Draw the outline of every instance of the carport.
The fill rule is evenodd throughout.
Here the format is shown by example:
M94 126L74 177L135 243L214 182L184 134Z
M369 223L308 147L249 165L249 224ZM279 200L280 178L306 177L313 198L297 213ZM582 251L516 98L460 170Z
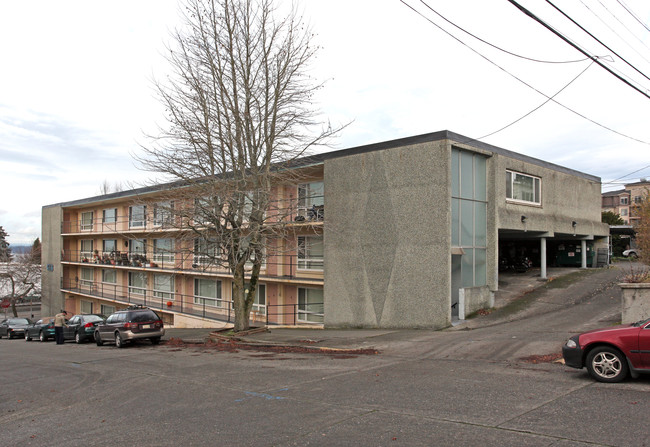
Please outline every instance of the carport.
M558 249L562 245L572 244L580 247L568 252L572 256L580 256L580 268L587 268L587 256L588 252L587 241L594 241L594 236L590 235L574 233L570 234L566 233L500 229L498 235L499 263L504 258L508 259L512 258L517 259L524 256L529 258L534 265L540 265L540 279L547 279L547 268L549 264L549 247L554 256L550 258L554 263Z

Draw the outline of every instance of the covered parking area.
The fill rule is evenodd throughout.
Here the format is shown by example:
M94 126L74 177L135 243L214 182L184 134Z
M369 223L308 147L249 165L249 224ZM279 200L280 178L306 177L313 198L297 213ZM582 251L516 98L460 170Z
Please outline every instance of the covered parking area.
M499 267L499 272L522 269L527 261L531 267L540 267L540 279L547 279L548 267L573 267L586 268L599 264L594 236L586 234L513 230L500 229L498 233Z

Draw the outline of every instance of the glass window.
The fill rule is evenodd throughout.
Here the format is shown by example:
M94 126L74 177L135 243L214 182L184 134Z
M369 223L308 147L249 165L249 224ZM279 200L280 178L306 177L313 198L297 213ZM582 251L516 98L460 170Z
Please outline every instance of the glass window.
M145 272L129 272L129 294L145 295L147 286L147 277Z
M540 194L541 188L541 180L540 178L512 171L506 171L506 197L511 200L535 204L541 204L541 198Z
M195 278L194 282L195 286L194 293L194 303L196 304L217 307L223 307L222 294L222 285L221 281L211 279Z
M129 228L136 228L145 226L146 211L146 205L134 205L129 208Z
M312 182L298 185L298 214L302 219L315 220L323 220L324 216L324 183L321 181L317 182Z
M153 239L153 258L154 262L163 263L168 262L174 262L175 257L174 254L174 239Z
M91 211L89 212L85 212L81 213L81 231L92 231L93 227L93 212Z
M80 309L82 314L92 314L93 312L93 302L82 300L80 302Z
M103 304L101 304L100 307L100 313L103 315L109 315L113 314L116 310L115 306Z
M103 223L115 223L117 220L117 211L116 207L111 209L107 209L103 210L103 214L102 219Z
M194 242L194 259L193 264L202 266L209 265L213 265L217 263L217 258L219 257L220 251L216 240L200 238L196 238Z
M130 241L129 246L129 253L133 255L134 254L139 254L143 255L146 254L146 240L144 239L135 239Z
M170 226L172 223L173 206L173 202L169 201L167 202L162 202L158 203L154 206L153 217L153 224L156 226Z
M103 240L103 252L108 254L113 253L117 250L117 240Z
M116 270L110 269L102 269L102 282L104 283L108 283L115 284L117 275L116 274Z
M298 269L315 270L323 270L323 257L324 255L323 240L322 236L304 236L298 237Z
M80 284L86 286L92 286L93 282L93 269L91 268L81 268L80 275Z
M164 274L154 274L154 280L153 291L154 297L160 298L164 300L174 300L174 278L172 275Z
M256 293L254 301L252 310L265 315L266 313L266 293L265 284L258 283L256 290ZM251 283L245 283L244 287L247 294L250 284ZM233 284L232 290L234 293L234 282Z
M629 204L628 203L628 198L626 197L621 197L620 200L620 204L625 205Z
M626 209L621 209L620 215L623 216L627 216L628 214L628 210Z
M461 165L460 170L460 197L466 199L474 199L474 172L473 153L466 151L460 151L460 161Z
M322 323L324 311L323 289L305 288L298 288L299 295L298 298L298 320L301 321Z
M93 256L93 240L81 240L80 243L80 252L81 260L85 262L90 262Z

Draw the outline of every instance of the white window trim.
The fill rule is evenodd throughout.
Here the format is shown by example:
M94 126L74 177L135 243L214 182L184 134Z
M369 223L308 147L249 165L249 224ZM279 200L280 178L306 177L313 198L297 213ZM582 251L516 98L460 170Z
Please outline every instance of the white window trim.
M539 197L537 197L537 201L529 201L518 199L511 198L507 197L507 190L506 193L506 202L542 207L542 181L541 177L536 176L508 169L506 169L506 173L511 173L511 193L514 189L514 176L515 174L523 176L533 178L533 191L535 190L534 185L534 181L535 179L539 181Z
M217 295L221 295L218 297L207 297L197 294L196 289L197 280L213 280L209 278L194 278L194 304L200 305L204 305L207 307L224 308L223 299L223 283L219 280L215 280L217 284ZM213 302L216 304L208 304L208 302Z
M300 258L300 249L298 246L297 261L297 269L300 271L324 271L324 256L318 258L304 257ZM305 239L305 244L307 244L309 239L320 239L322 244L323 239L322 237L312 236L299 236L298 239L302 238ZM310 263L319 263L323 265L320 267L308 267Z
M91 231L93 230L94 218L94 212L92 211L81 212L80 223L80 230L83 231ZM84 215L88 215L86 214L90 214L90 223L84 223Z

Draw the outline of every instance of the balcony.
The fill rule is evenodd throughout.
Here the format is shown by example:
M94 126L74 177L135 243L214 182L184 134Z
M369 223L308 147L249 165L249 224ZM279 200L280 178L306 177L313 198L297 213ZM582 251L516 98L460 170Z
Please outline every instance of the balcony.
M204 297L187 295L171 292L163 292L142 288L115 284L97 283L90 281L66 279L62 279L61 290L65 292L109 301L125 305L138 304L165 312L177 313L207 319L229 322L234 321L234 308L232 300L215 297ZM280 324L315 324L322 323L323 316L321 303L311 304L303 309L297 304L255 304L251 316L251 323Z
M229 269L223 265L214 265L207 256L197 255L187 251L166 252L149 254L145 252L132 253L115 251L105 252L68 251L62 252L61 259L62 264L76 265L84 267L121 269L132 270L147 270L192 275L223 276L228 277L232 276ZM306 282L317 284L323 284L323 258L307 258L294 255L287 255L279 257L273 256L262 265L260 279L273 282L294 281Z

